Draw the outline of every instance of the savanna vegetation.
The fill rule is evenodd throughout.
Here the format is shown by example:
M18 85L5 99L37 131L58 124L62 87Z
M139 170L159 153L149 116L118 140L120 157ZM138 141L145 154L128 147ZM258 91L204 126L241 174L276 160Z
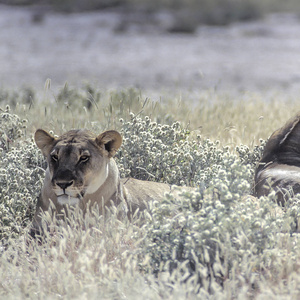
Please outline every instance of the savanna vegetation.
M267 137L299 109L298 101L279 95L265 99L259 94L246 94L233 97L206 90L193 99L166 96L161 99L150 99L139 90L131 89L103 91L89 85L74 89L66 85L59 91L53 91L48 80L44 92L39 94L34 89L9 90L1 89L0 96L0 232L1 241L0 264L0 297L7 299L71 299L298 299L300 295L300 242L297 223L300 215L299 198L295 195L283 209L275 203L273 195L259 199L250 197L255 166L262 153ZM100 216L95 206L87 215L73 208L67 220L55 223L55 215L45 214L43 218L52 227L43 243L29 238L28 231L45 172L45 161L33 141L33 133L38 128L44 128L58 135L72 128L88 128L97 133L107 129L118 129L124 137L123 145L115 157L122 176L164 182L171 184L195 186L198 192L185 192L179 200L166 194L164 202L151 202L141 221L138 216L131 222L117 219L117 207Z

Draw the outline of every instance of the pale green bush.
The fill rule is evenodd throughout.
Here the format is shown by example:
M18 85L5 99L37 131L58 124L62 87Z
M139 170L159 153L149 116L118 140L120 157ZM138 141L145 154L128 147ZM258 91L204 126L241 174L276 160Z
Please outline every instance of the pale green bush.
M17 115L13 114L10 113L10 108L8 104L5 109L6 110L4 110L0 108L0 152L5 151L9 149L10 144L12 144L22 137L24 134L26 127L27 120L21 120Z
M251 151L249 147L245 145L241 145L236 147L236 151L239 155L239 158L242 164L249 164L253 166L251 167L256 167L257 162L259 161L262 156L263 152L265 146L267 141L262 139L260 139L260 145L256 145Z
M212 177L217 171L224 155L229 152L228 148L221 149L218 142L213 142L208 139L202 140L200 136L196 136L196 140L189 139L190 131L182 127L178 121L170 125L162 125L151 121L149 117L142 119L131 114L131 121L125 122L121 119L122 126L121 133L123 137L123 144L116 157L119 166L121 177L125 177L129 176L140 179L165 182L171 184L195 186L200 186L205 187Z
M30 222L35 208L36 198L41 188L42 180L44 176L44 161L39 151L32 141L19 140L24 136L26 120L21 121L19 117L10 113L8 105L6 109L0 113L0 121L1 127L0 132L1 136L0 141L0 158L1 162L0 167L0 239L7 238L22 233L23 228Z
M22 229L30 223L35 209L36 200L40 192L45 172L43 166L44 166L44 162L39 150L37 150L35 144L32 142L28 141L18 148L12 148L9 152L4 152L0 155L0 159L2 160L0 168L0 238L6 238L11 236L15 233L18 234L23 233Z
M183 194L184 198L176 199L169 196L162 202L154 202L148 215L147 223L143 228L146 234L142 250L143 255L147 254L150 258L146 263L140 262L141 269L155 274L160 278L161 274L168 272L182 282L192 281L198 292L202 290L215 294L228 280L231 284L235 281L247 286L248 292L255 293L259 290L262 278L266 280L264 276L265 269L273 268L279 269L278 260L286 247L281 243L285 239L290 239L291 234L295 232L297 228L295 220L300 217L299 200L293 198L293 205L288 206L285 213L277 205L273 198L254 199L250 197L240 197L230 201L225 197L216 194L213 187L202 193L193 193L187 192ZM295 235L291 239L295 239L298 244L299 236ZM298 250L289 248L294 255ZM293 270L298 271L298 267L294 265ZM243 277L234 277L240 273ZM238 289L233 293L238 296Z

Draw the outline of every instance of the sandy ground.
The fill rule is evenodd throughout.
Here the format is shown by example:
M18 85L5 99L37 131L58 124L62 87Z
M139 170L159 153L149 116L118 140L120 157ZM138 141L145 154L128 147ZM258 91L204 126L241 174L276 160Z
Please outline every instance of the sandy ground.
M242 91L249 90L257 91L274 90L293 91L300 90L300 19L293 15L271 15L260 21L233 24L227 27L199 27L195 34L169 34L160 29L164 21L161 15L157 27L142 21L130 23L124 32L117 31L123 17L117 12L103 12L65 15L51 12L46 12L40 23L32 21L37 13L37 8L12 7L0 5L0 86L7 87L33 86L38 89L43 89L46 79L50 78L54 87L63 86L66 81L71 85L80 85L87 80L102 88L115 88L133 86L147 91L178 90L188 91L210 89Z

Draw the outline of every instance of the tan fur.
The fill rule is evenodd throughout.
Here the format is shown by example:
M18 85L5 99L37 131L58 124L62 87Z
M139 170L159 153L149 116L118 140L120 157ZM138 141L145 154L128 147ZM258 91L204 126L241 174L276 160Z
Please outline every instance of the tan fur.
M271 191L275 191L277 197L277 201L283 206L289 195L300 193L300 114L298 114L291 119L281 128L277 130L272 134L267 143L262 157L255 172L255 188L254 186L255 195L259 197L261 196L268 195Z
M112 202L117 205L121 205L123 214L129 214L134 213L138 208L140 212L147 207L147 203L151 200L161 200L166 192L172 192L175 196L179 194L180 188L172 187L167 184L143 181L130 178L120 180L117 166L113 158L114 155L121 145L122 141L121 135L116 131L107 131L97 136L86 130L73 130L68 132L57 138L54 137L44 130L38 129L35 134L35 140L37 145L42 151L48 162L44 184L38 201L33 223L33 230L39 231L41 224L41 212L48 210L50 205L50 199L53 203L58 215L64 208L67 204L72 205L78 205L81 209L85 210L88 204L91 206L96 203L98 204L100 209L106 206L110 206Z

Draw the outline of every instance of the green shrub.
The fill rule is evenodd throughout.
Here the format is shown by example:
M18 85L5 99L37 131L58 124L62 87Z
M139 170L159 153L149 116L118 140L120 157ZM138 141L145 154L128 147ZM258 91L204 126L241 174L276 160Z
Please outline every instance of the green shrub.
M116 157L119 166L121 177L125 177L129 176L140 179L165 182L171 184L197 186L206 186L207 182L211 180L213 174L217 172L219 163L220 163L224 154L229 152L228 148L219 149L219 142L213 142L208 139L202 140L198 135L195 140L190 139L190 131L182 127L178 121L170 125L162 125L151 121L149 117L140 118L131 113L131 121L125 122L121 119L122 126L121 133L123 137L123 145Z
M13 236L18 236L31 220L35 208L36 198L41 188L42 181L44 176L44 161L40 153L33 142L29 140L27 141L21 140L24 135L26 120L21 121L19 117L10 113L8 106L5 111L0 112L0 121L1 127L0 132L1 136L0 141L0 158L1 162L0 167L0 240Z
M36 200L40 192L45 172L43 167L43 158L33 142L28 141L18 148L12 148L10 151L1 153L0 182L0 238L6 238L12 236L16 233L16 237L19 233L23 233L22 229L30 223L35 210Z
M0 151L7 151L9 148L11 144L18 141L24 134L26 127L25 123L26 125L27 120L22 120L16 115L10 113L10 107L7 105L5 110L0 109Z
M190 192L183 193L183 198L177 199L169 196L162 202L154 202L148 215L147 222L143 228L146 234L142 249L142 257L146 256L150 257L146 263L140 261L140 268L147 272L153 272L159 279L165 272L173 274L172 279L176 278L182 283L187 282L192 283L198 293L202 290L214 294L229 280L231 284L236 281L241 285L246 285L249 293L256 293L259 289L266 266L272 266L278 270L278 259L285 247L282 241L290 236L297 228L295 221L300 217L300 211L298 206L299 200L293 198L293 205L289 206L284 214L271 197L258 199L248 196L229 200L219 194L216 198L214 183L205 193ZM235 274L243 274L242 279ZM296 253L296 248L291 252ZM293 268L297 271L297 265ZM238 294L237 289L234 294Z

